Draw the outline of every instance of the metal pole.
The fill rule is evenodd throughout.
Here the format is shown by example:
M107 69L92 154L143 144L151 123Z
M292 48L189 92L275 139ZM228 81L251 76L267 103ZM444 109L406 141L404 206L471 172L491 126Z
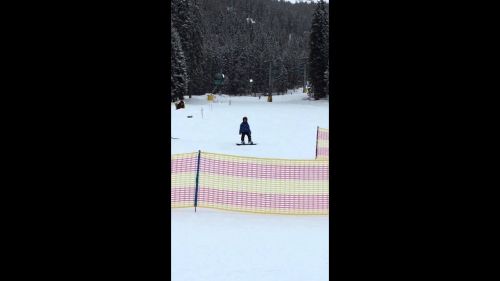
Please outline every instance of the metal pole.
M198 198L199 182L199 178L200 162L200 158L201 150L199 150L198 155L196 179L195 194L195 198L194 202L195 212L196 212Z
M316 160L317 158L318 146L319 138L318 140L319 134L319 126L317 126L317 134L316 149Z
M306 89L307 79L307 59L309 58L305 57L303 57L299 59L303 60L304 64L304 69L303 86L303 91L304 93Z
M272 61L270 61L269 68L269 87L270 95L272 95Z
M304 90L306 86L307 77L306 79L306 75L307 61L304 65Z

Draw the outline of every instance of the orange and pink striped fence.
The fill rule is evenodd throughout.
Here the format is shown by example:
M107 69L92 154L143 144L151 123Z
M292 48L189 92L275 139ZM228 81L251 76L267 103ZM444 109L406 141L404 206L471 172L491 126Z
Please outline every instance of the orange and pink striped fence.
M329 206L329 160L297 160L256 158L201 152L184 154L172 155L171 173L172 177L171 207L200 207L249 212L272 214L280 214L323 215L328 214Z
M196 179L198 163L198 152L171 155L171 208L190 207L194 207L194 200L196 183Z
M329 159L329 129L319 128L318 126L317 133L316 154L316 159L321 160Z

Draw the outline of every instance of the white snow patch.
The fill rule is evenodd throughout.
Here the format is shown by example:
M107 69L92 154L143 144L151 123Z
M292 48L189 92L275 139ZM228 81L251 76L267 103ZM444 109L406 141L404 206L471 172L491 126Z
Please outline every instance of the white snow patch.
M257 22L251 18L246 18L247 23L251 23L254 24Z

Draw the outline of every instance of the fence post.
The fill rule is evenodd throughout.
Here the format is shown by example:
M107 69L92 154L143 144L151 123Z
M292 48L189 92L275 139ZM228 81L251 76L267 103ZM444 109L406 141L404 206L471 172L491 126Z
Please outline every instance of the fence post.
M319 133L319 126L317 126L317 133L316 148L316 158L317 160L318 145L319 139L318 141Z
M196 212L198 197L199 178L200 162L200 160L201 150L198 151L197 169L196 178L195 195L194 203L195 211Z

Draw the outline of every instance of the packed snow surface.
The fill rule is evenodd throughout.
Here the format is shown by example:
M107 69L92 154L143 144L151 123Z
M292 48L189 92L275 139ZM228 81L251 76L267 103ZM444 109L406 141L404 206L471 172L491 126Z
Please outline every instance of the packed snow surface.
M297 216L252 214L222 211L209 209L198 209L196 213L191 209L172 209L171 261L172 269L171 276L173 281L317 281L327 281L329 276L328 255L329 243L328 216Z
M327 281L329 275L328 260L329 262L328 216L297 216L242 213L199 208L195 214L193 207L186 209L172 209L171 220L171 251L172 280L177 281ZM267 102L267 97L239 97L217 96L215 102L209 103L206 96L195 96L185 99L186 108L178 110L172 104L172 136L180 139L172 139L172 154L192 152L200 150L208 152L257 157L295 159L315 159L316 127L329 128L328 117L328 100L310 101L300 89L287 95L273 95L273 102ZM235 146L240 142L239 127L243 116L247 116L256 146Z
M267 97L239 97L217 96L215 102L208 102L207 96L195 96L185 99L185 109L176 110L172 103L172 118L171 135L177 139L172 139L171 149L173 154L194 152L199 150L207 152L256 157L294 159L314 159L316 151L316 140L317 126L324 128L329 128L328 100L310 101L300 89L285 95L273 95L273 102L267 102ZM244 116L248 117L248 122L252 132L252 139L256 146L235 146L240 142L239 127Z

